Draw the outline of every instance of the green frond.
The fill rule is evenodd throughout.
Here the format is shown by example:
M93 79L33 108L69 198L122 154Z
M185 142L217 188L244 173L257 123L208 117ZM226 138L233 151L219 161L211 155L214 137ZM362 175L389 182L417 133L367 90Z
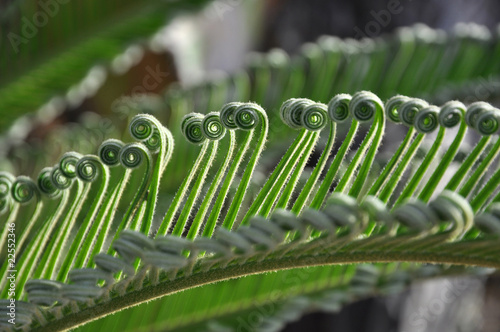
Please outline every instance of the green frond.
M17 237L16 261L9 261L6 245L0 246L2 299L0 313L5 314L9 298L17 299L18 328L53 332L83 325L79 330L96 329L92 320L103 318L98 324L121 330L135 330L139 323L146 330L232 330L260 306L271 305L274 309L254 329L275 330L313 306L327 310L337 310L344 304L374 293L386 294L403 289L412 280L443 275L487 273L500 267L500 192L500 171L498 167L500 110L486 102L464 103L454 100L434 105L439 87L448 86L451 95L479 77L498 75L498 36L462 34L459 28L454 35L445 35L418 25L381 40L343 41L328 36L305 46L301 55L292 60L279 50L257 57L249 70L191 90L173 89L166 92L165 101L179 126L168 131L155 116L140 113L132 118L122 140L106 139L94 155L64 154L57 165L42 170L37 180L0 172L1 243L8 243L14 232ZM273 171L256 186L260 162L266 157L265 147L291 136L289 148L278 157ZM184 179L169 205L160 193L161 179L170 177L176 167L184 171ZM387 141L396 142L385 161L378 152ZM182 164L187 149L198 154L193 164ZM403 125L402 137L387 137L388 129ZM479 142L471 152L465 142L479 136ZM314 166L307 167L316 151L322 152ZM15 282L7 278L12 268L18 271ZM107 316L121 310L119 324L114 325L117 316Z
M67 96L71 89L80 101L92 94L101 84L94 81L103 81L112 62L117 56L124 54L130 46L143 43L178 13L200 7L205 4L206 0L182 1L122 1L118 4L104 4L100 1L79 1L55 0L42 2L44 6L40 7L39 1L15 1L11 3L1 19L0 60L0 109L9 110L0 124L0 130L5 130L18 117L29 112L33 112L52 101L54 97L62 98L65 104L72 102ZM90 82L84 80L86 76L90 76Z

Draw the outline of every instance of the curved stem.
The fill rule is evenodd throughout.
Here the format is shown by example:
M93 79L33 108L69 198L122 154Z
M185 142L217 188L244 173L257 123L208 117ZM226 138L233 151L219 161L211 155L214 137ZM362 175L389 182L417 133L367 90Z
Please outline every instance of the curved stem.
M63 222L63 228L60 227L61 233L56 234L53 247L47 251L50 259L42 272L42 276L45 278L56 278L55 270L63 256L54 253L58 250L65 247L71 234L71 231L76 223L77 217L83 207L83 204L74 204L68 212ZM78 181L78 193L76 197L76 201L85 201L90 190L90 186L89 184Z
M230 130L229 133L230 137L230 141L228 151L222 165L219 169L204 199L200 206L187 235L187 239L192 239L197 236L202 223L209 209L214 196L225 174L226 170L229 166L234 152L236 143L234 130Z
M438 151L444 138L445 131L445 127L440 127L436 138L431 148L427 153L424 159L418 167L417 170L412 177L405 187L403 191L399 196L395 203L397 206L407 198L413 195L430 165Z
M387 184L382 190L380 194L379 199L385 203L387 203L394 192L395 187L396 187L404 173L408 165L413 158L413 157L421 143L425 135L423 134L417 134L403 159L397 167L389 182Z
M172 235L180 236L184 233L184 228L191 213L194 205L202 190L205 179L212 164L215 158L217 152L219 141L213 141L208 143L211 147L210 153L203 166L202 167L201 171L198 175L197 179L191 190L190 194L187 199L182 211L178 219L172 232Z
M5 226L11 223L12 223L16 220L19 210L19 206L21 205L14 203L12 207L9 215L5 223L6 224L2 224L2 232L0 236L0 257L4 256L3 255L3 250L7 250L7 245L4 244L7 240L8 235L9 231L9 227Z
M403 156L407 151L410 145L415 132L416 131L414 127L410 127L403 141L393 156L387 164L370 189L367 195L376 196L379 192L391 178L393 172Z
M32 234L30 234L33 227L37 222L38 217L39 217L44 205L41 200L36 202L36 206L34 211L30 219L27 223L27 227L23 230L19 240L16 245L18 252L21 252L24 243L28 238ZM61 213L60 208L63 201L62 198L59 203L57 208L53 211L52 215L46 216L42 222L45 220L51 220L56 217Z
M347 188L351 180L354 176L355 171L358 167L368 148L371 144L378 130L379 125L378 121L374 121L371 126L366 136L357 151L355 155L349 164L348 168L340 180L338 185L334 190L334 192L339 192L343 193L347 191Z
M269 124L267 116L260 114L261 124L261 130L257 145L251 158L246 168L227 214L224 220L222 227L227 229L231 229L236 221L239 210L252 176L257 163L264 148L265 143L267 138L269 128Z
M299 195L292 208L292 212L297 215L301 212L303 208L310 196L324 168L333 148L335 142L336 126L336 122L330 121L330 132L329 137L323 152L320 158L311 175Z
M196 160L182 183L173 200L163 220L157 233L157 237L158 236L166 235L171 224L176 215L189 187L195 176L202 162L207 151L209 146L209 142L205 142L202 147Z
M500 181L500 169L498 169L491 177L488 181L471 201L470 203L475 213L481 209L481 208L488 200L491 196L498 188Z
M161 130L161 142L160 149L149 186L147 203L145 213L144 223L141 224L141 233L148 235L151 230L151 226L156 209L158 193L161 177L166 166L172 157L173 151L173 144L174 140L169 130Z
M478 159L480 155L487 145L491 139L491 136L483 136L474 148L473 150L461 164L460 167L448 183L444 189L449 190L455 191L459 186L468 172L474 164Z
M293 172L278 201L275 208L287 208L289 202L294 190L307 163L317 143L319 137L319 133L313 133L310 139L308 145L304 149ZM267 204L260 212L261 215L267 218L273 209L273 204Z
M422 190L418 198L426 203L429 200L438 185L444 174L453 160L462 142L464 137L467 130L467 124L462 120L458 132L454 140L447 150L441 161L436 169L432 175L427 182L425 186Z
M106 241L116 212L120 201L124 191L127 186L131 173L131 169L126 169L124 174L115 188L113 193L111 197L106 204L107 206L105 207L108 211L102 225L98 231L98 237L93 242L93 247L91 257L92 257L99 253L103 248ZM93 266L93 263L89 261L86 266L90 267Z
M39 259L43 253L43 250L32 250L29 249L25 251L27 254L27 261L21 262L19 270L19 278L16 280L17 286L21 291L16 294L16 299L21 299L24 295L23 287L26 282L35 272L35 266L39 263ZM55 226L58 224L57 221L61 213L63 212L68 201L69 192L67 190L62 193L61 201L53 216L54 217L44 224L42 231L37 234L38 241L34 240L39 244L34 248L44 248L49 241Z
M147 193L147 189L150 183L152 176L152 162L150 159L149 154L144 154L146 161L146 171L141 181L141 185L137 191L123 218L113 239L113 242L118 237L121 230L131 223L134 216L140 207ZM112 251L111 247L109 250Z
M460 190L459 194L464 197L467 197L478 183L480 178L485 174L489 167L500 151L500 138L497 138L497 140L485 158L483 159L474 172Z
M250 217L256 214L260 211L265 200L269 197L275 198L278 194L292 170L302 151L300 147L308 141L310 133L305 129L301 129L299 134L282 158L265 183L253 201L253 202L245 216L244 221L247 222Z
M385 126L385 121L383 116L380 112L375 120L377 124L377 129L372 143L359 170L355 180L348 194L353 197L357 197L358 201L361 201L363 197L362 198L361 192L365 183L368 178L369 172L372 166L375 156L383 138Z
M357 132L359 125L358 121L353 120L349 131L337 153L334 158L326 175L318 191L312 201L310 207L314 209L320 209L324 203L335 178L339 168L347 153L350 147Z
M500 268L500 262L478 257L471 257L455 255L451 249L444 252L410 252L403 249L399 250L357 252L337 251L333 253L322 253L314 255L306 255L298 257L288 257L248 262L242 265L232 265L224 268L216 269L169 281L162 282L154 286L150 285L137 290L131 291L122 296L113 297L109 300L100 302L93 306L83 309L76 313L68 314L59 320L49 321L47 325L33 330L37 332L43 332L47 331L54 332L72 328L108 315L123 309L138 305L142 303L187 289L229 279L238 278L242 276L279 270L334 264L385 262L403 261L407 262L464 265L478 265L496 268Z
M241 147L239 148L236 156L232 163L218 196L216 201L208 218L207 223L204 229L202 237L211 237L216 225L225 200L235 176L242 161L244 156L248 149L254 133L253 131L249 131L245 137Z
M76 262L78 253L86 241L85 240L85 236L88 232L95 217L105 197L105 193L107 189L109 180L107 168L100 164L101 168L101 184L93 202L86 217L82 223L65 259L58 273L57 280L65 282L70 269L74 266L81 267L83 266L82 257L84 251L80 251L81 254L78 262ZM77 202L77 204L82 204L82 202Z

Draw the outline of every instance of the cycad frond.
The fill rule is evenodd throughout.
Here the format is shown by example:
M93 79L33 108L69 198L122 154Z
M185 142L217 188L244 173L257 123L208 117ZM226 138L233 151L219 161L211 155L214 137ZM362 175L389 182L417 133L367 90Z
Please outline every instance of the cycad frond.
M177 1L122 1L118 4L104 4L100 1L55 1L31 1L14 1L9 5L0 21L2 28L0 43L2 51L0 55L0 109L9 109L0 125L0 129L4 130L20 115L37 110L57 96L67 102L66 95L71 90L82 100L95 92L105 79L108 68L115 57L125 53L130 46L144 41L160 29L170 18L187 9L199 8L207 2L203 0ZM131 54L138 53L130 49ZM88 75L91 79L83 80ZM96 80L101 82L95 86ZM126 54L129 59L134 57ZM59 100L55 105L61 105Z
M18 270L15 297L18 301L19 326L47 332L70 328L141 303L121 328L125 329L136 322L144 302L168 295L166 304L176 305L222 291L219 299L235 306L203 316L223 320L216 328L234 325L233 313L244 315L255 298L269 304L275 290L281 294L275 306L296 308L277 310L263 325L269 328L298 315L305 302L331 309L379 289L383 291L398 290L414 278L457 273L482 273L477 267L499 268L500 196L496 191L500 181L500 170L489 171L500 150L497 133L500 110L485 102L463 103L451 100L439 107L426 100L397 94L384 101L371 91L353 92L362 86L379 92L384 99L394 91L432 94L428 73L441 83L472 80L480 67L483 73L497 74L498 66L490 55L491 47L497 51L496 40L451 37L442 43L416 38L410 42L404 38L374 42L371 55L359 50L338 51L353 43L323 38L319 45L309 45L295 63L273 62L278 53L273 51L270 61L223 81L192 91L168 91L169 108L177 115L196 110L204 112L186 114L172 133L150 114L139 114L130 120L129 131L134 144L112 139L103 142L96 155L65 154L57 165L43 170L36 182L27 177L1 173L0 200L5 223L0 240L3 259L11 228L17 231L17 262L1 266L2 299L10 298L7 275L14 267ZM158 194L162 177L167 177L177 157L179 130L189 142L199 146L199 153L167 210ZM299 132L265 182L256 191L252 182L265 146L280 138L275 129L286 125L286 133ZM195 303L184 313L173 314L154 328L207 329L205 323L190 316L197 311L208 312L214 297ZM380 171L377 154L387 131L386 119L407 126L407 133ZM433 57L431 64L419 56L463 47L475 49L463 72L462 52ZM329 134L323 151L307 180L302 175L324 131ZM463 161L456 162L467 133L482 136L479 142ZM294 291L295 283L280 283L290 268L310 275ZM401 67L410 72L424 67L418 79L397 78ZM265 284L260 292L251 293L251 283ZM445 173L458 163L458 168L449 180ZM437 264L441 267L431 271L423 263ZM230 294L231 287L241 287L242 293ZM121 204L127 205L123 213L115 216ZM332 266L307 270L303 268L324 265ZM154 309L163 312L163 304L156 304ZM321 71L328 62L332 72ZM428 150L420 149L428 142L433 143ZM412 53L402 51L413 44ZM222 161L217 161L217 153L222 151ZM219 281L223 283L193 288ZM451 145L443 146L449 136ZM269 276L262 273L279 271Z

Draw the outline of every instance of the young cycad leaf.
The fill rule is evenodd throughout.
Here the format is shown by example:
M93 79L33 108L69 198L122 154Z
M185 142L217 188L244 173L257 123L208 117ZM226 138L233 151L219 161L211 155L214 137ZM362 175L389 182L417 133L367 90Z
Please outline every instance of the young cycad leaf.
M431 274L423 263L498 268L499 231L498 200L499 171L487 173L499 151L496 136L500 111L487 103L463 104L452 100L440 107L422 99L398 95L381 102L397 92L411 94L431 93L428 76L420 74L413 80L401 76L401 72L435 74L436 82L462 82L475 76L479 67L485 72L498 73L498 64L484 69L483 56L496 40L488 40L487 46L460 35L450 36L440 44L422 37L426 28L417 27L382 42L359 42L322 38L317 45L304 46L304 55L291 62L277 50L248 69L252 78L250 87L245 73L200 90L208 102L191 91L168 92L169 107L179 116L199 104L217 108L221 113L189 114L184 118L182 130L188 140L203 147L168 209L162 203L158 191L162 175L168 176L173 146L172 136L155 117L140 114L131 120L130 133L139 143L104 142L97 156L72 154L72 168L63 163L43 172L37 185L28 178L1 174L0 196L7 226L1 237L5 243L13 226L24 243L13 266L20 270L16 280L7 279L8 263L2 269L2 307L6 307L10 284L15 285L19 316L16 327L2 320L2 327L54 331L70 328L167 294L166 303L189 303L185 313L173 311L164 327L207 330L205 323L189 319L189 314L214 302L197 300L205 296L252 311L248 303L260 293L263 303L272 299L273 289L290 295L278 300L279 309L258 327L271 329L296 317L311 304L330 309L381 289L399 289L412 279L449 273L476 273L482 270L463 268L439 268ZM278 139L273 130L281 125L277 108L285 125L300 132L255 196L250 196L251 181L267 140ZM409 127L405 137L380 173L375 170L377 153L387 130L386 117ZM444 176L460 149L468 127L483 137L449 182ZM304 186L300 178L325 126L331 130L325 149ZM214 179L208 176L224 131L229 131L229 150ZM279 283L288 268L299 274L308 271L305 267L319 266L301 282L303 287L291 292L291 284ZM230 328L235 321L229 309L206 316L222 320L207 328ZM451 60L442 56L443 49L467 48L472 43L475 49L465 63L460 52L451 52ZM242 102L223 104L231 89L242 89L234 94L248 96L257 103ZM416 154L432 130L438 130L438 137L422 158ZM114 212L128 191L135 193L123 215ZM24 223L18 202L30 202L32 220ZM443 151L443 143L454 126L459 126L450 147ZM142 314L143 304L123 324L133 326ZM231 279L237 278L243 292L231 295ZM327 161L336 140L342 142L331 162ZM363 140L355 144L367 121L369 126ZM154 217L166 212L165 217L157 224ZM263 272L279 271L268 278ZM122 166L112 168L118 157ZM322 73L323 64L332 72ZM357 267L352 263L374 263ZM329 283L329 272L337 282ZM439 167L432 169L431 162L438 162ZM366 53L358 47L369 45ZM330 291L322 297L314 293ZM382 67L393 76L383 75ZM205 186L208 194L200 199ZM374 90L354 92L360 88Z
M37 1L30 0L22 2L12 1L0 19L2 30L0 37L0 45L4 51L0 56L0 70L2 74L0 81L0 109L10 109L0 125L0 129L5 130L19 115L39 109L57 95L64 99L67 92L82 99L94 93L104 81L112 61L117 59L124 63L132 63L142 56L142 46L133 48L131 45L152 36L165 24L168 18L183 10L201 8L208 1L202 0L160 2L147 0L139 1L124 1L118 6L104 6L99 1L51 1L40 5ZM71 97L64 101L69 102Z
M153 135L163 128L152 116L137 115L130 123L132 135L146 144L153 151L159 151L154 166L145 145L138 154L130 149L143 146L137 143L125 145L118 141L105 141L98 154L102 157L70 155L79 159L73 161L78 181L97 181L98 194L85 220L81 224L61 266L52 265L51 270L60 269L54 281L39 279L55 273L41 273L40 258L44 253L31 246L21 252L19 277L16 281L18 299L39 305L25 314L26 323L45 331L67 328L114 311L203 283L221 280L267 271L337 263L398 261L495 267L500 265L496 252L499 245L496 232L498 221L493 208L487 209L493 188L498 185L497 174L480 176L487 184L468 199L453 191L436 192L437 185L428 186L430 179L441 177L440 171L427 172L428 159L436 157L442 140L436 140L416 172L409 178L396 177L392 180L406 185L400 194L406 197L388 205L384 185L379 185L374 195L365 195L367 189L377 185L369 176L385 127L385 106L374 93L362 91L350 96L344 94L332 98L329 107L304 99L292 99L283 104L281 113L285 123L294 127L304 126L298 137L256 197L243 219L238 218L238 210L248 186L249 179L263 148L267 131L267 117L263 109L254 104L227 105L223 110L233 110L232 118L212 113L205 116L196 114L186 117L183 126L186 137L212 151L207 155L202 151L199 158L202 173L192 185L190 194L171 203L178 206L170 218L163 221L155 237L149 237L157 198L149 196L154 191L171 153L166 150L174 144ZM300 200L301 208L294 211L293 191L297 188L298 175L302 170L321 128L328 122L338 119L338 107L347 107L352 123L375 119L343 175L333 176L339 180L333 193L318 191L318 196ZM218 140L223 136L225 122L228 130L254 128L259 122L264 124L260 137L234 197L229 197L228 211L218 210L221 226L210 237L214 223L205 223L213 194L225 174L221 172L210 186L212 192L196 213L192 212L214 155ZM419 132L405 154L405 144L395 152L399 155L387 165L402 175L413 156L411 147L421 142L418 137L439 126L444 135L449 113L456 116L453 124L464 123L468 117L481 119L471 123L473 129L481 133L482 125L495 126L490 123L500 111L491 106L478 109L476 103L464 109L461 103L447 103L441 108L413 98L397 96L402 102L395 108L393 98L387 102L392 118L399 119ZM120 222L118 238L110 229L114 214L110 211L124 191L124 173L110 173L107 165L116 165L116 155L125 163L136 164L143 155L148 157L144 187L149 188L148 198L141 194L133 213ZM15 200L26 201L39 190L28 178L15 180L11 190ZM44 231L34 238L42 248L55 231L53 226L60 217L49 212L47 221L42 219ZM368 294L378 282L367 286L365 277L354 276L347 294ZM419 194L409 189L415 182L425 189ZM60 177L51 176L55 188L63 185L53 180L65 176L60 167ZM104 194L110 182L116 183L108 198ZM318 173L329 173L321 162L316 165ZM53 194L49 186L39 181L40 188ZM190 182L184 182L182 195L186 195ZM309 192L314 185L306 183L302 190ZM445 154L441 163L449 163L450 156ZM474 218L479 211L478 226L474 228ZM185 239L181 237L185 230L189 236ZM320 201L316 208L308 205ZM24 231L33 232L28 224ZM19 188L23 185L34 193ZM112 182L112 174L120 179ZM335 157L330 167L336 167ZM205 237L197 239L201 232Z

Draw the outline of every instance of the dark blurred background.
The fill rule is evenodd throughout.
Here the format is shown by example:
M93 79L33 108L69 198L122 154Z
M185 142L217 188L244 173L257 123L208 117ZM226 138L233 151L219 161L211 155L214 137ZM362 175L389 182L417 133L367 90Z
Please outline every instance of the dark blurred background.
M491 30L496 29L500 19L500 2L492 0L464 1L435 0L417 1L406 0L396 1L372 0L335 1L317 0L304 1L298 0L269 0L264 3L264 15L259 27L262 31L254 40L253 49L259 51L267 51L274 48L281 48L292 54L297 53L305 42L312 42L322 35L333 35L345 38L377 37L392 32L399 27L423 23L433 28L451 31L458 22L474 22L485 26ZM390 298L372 298L347 306L339 314L310 313L297 322L289 324L284 331L290 332L309 331L332 331L373 332L396 331L408 332L427 331L445 332L486 331L491 332L500 331L500 277L491 277L484 280L469 278L461 278L462 285L458 291L456 285L443 279L430 281L412 286L406 293ZM220 62L215 61L207 63L207 69L225 69L224 58L215 56ZM452 301L440 302L444 292L454 292L458 295ZM234 47L231 43L228 48Z
M326 34L347 38L378 37L399 27L423 22L433 28L451 31L457 22L476 22L494 31L500 21L500 1L488 0L465 1L435 0L418 1L414 0L348 0L222 0L208 6L202 13L192 14L177 18L152 40L148 47L131 49L127 54L113 63L111 72L106 74L95 93L84 98L77 98L54 111L44 122L28 117L32 123L22 136L9 137L9 145L0 146L0 155L12 160L16 158L12 146L23 144L38 144L63 124L83 121L90 111L117 123L121 121L121 114L112 106L119 97L143 93L160 93L175 82L187 86L193 85L208 77L236 71L245 65L247 53L253 51L264 52L278 47L292 54L299 52L302 45ZM500 278L490 277L485 279L463 278L459 286L442 279L415 285L403 294L389 298L374 298L350 305L337 314L311 313L286 327L285 331L343 331L347 332L418 331L480 331L489 332L500 331ZM453 301L443 302L440 307L431 306L444 290L456 293ZM24 165L16 173L32 174L31 165ZM0 10L6 1L0 1Z

